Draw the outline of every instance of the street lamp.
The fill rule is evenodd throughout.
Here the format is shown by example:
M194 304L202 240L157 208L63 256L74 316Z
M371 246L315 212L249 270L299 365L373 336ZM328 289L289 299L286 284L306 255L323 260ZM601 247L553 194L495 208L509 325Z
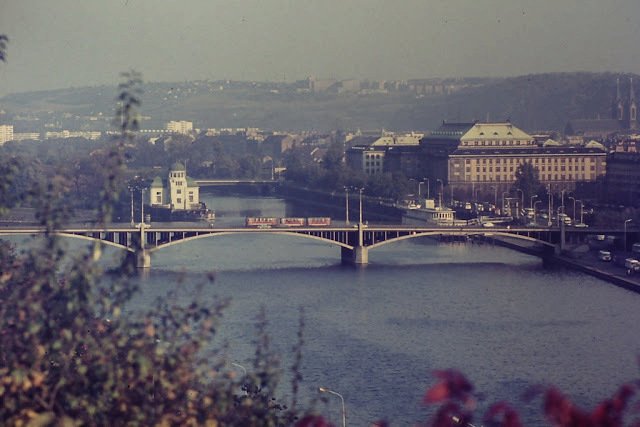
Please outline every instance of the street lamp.
M537 225L536 212L536 206L538 203L542 203L542 201L540 200L536 200L538 201L534 202L533 207L534 214L534 218L533 222Z
M362 199L362 195L364 188L359 188L359 223L362 224L363 218Z
M427 177L423 178L426 180L427 184L427 197L425 198L429 199L430 197L430 183L429 178L425 178Z
M232 362L231 365L238 368L242 371L244 376L246 377L247 373L247 372L246 368L242 365L238 363Z
M580 201L580 223L583 224L583 202L581 200L577 200L579 203Z
M436 182L440 182L441 188L440 192L439 193L439 207L442 207L442 198L444 189L443 182L441 179L436 179Z
M573 197L571 196L567 197L571 200L573 200L573 219L574 225L576 222L576 199Z
M548 188L548 223L548 227L551 227L552 223L552 195L550 185L549 183Z
M134 200L133 187L129 187L131 196L131 213L130 217L131 221L131 227L134 227L135 223L134 220Z
M494 210L497 206L497 194L498 190L497 186L492 186L488 188L492 188L494 191Z
M345 193L345 221L346 225L349 225L349 187L344 187Z
M633 220L631 219L626 219L624 222L624 251L628 250L627 249L627 224Z
M418 181L418 198L421 199L421 187L424 183L424 181L420 181L419 183Z
M141 191L141 224L144 224L144 198L145 188L142 188Z
M533 199L539 197L536 195L534 195L530 197L530 207L533 208Z
M502 195L502 215L506 214L505 213L505 208L506 210L505 203L505 195L507 195L510 193L508 192L503 192Z
M516 191L517 192L521 192L521 204L520 209L524 209L524 191L521 189L517 188Z
M342 427L346 427L346 416L345 405L343 396L339 393L324 387L319 387L319 391L323 393L329 393L337 396L341 399L342 407Z

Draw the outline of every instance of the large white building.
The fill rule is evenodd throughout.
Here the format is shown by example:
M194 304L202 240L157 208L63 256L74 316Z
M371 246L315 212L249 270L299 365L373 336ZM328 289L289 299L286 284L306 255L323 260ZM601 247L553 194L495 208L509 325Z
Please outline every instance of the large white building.
M14 138L13 125L0 125L0 145L4 144L5 142L12 141Z
M194 129L193 126L193 122L187 121L171 121L166 124L166 131L182 134L188 134L192 133Z
M199 187L192 179L187 176L185 166L181 163L175 163L169 172L168 179L165 186L161 177L156 177L153 181L150 187L149 198L149 205L153 206L170 208L172 210L188 210L199 209L201 206L199 198Z

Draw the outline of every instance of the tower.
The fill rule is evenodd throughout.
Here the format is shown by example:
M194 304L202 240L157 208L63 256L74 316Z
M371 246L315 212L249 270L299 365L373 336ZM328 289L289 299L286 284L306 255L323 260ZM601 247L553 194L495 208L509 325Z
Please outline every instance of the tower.
M637 127L637 107L633 85L633 78L630 78L629 106L628 116L629 120L629 129L634 131Z
M624 122L624 105L621 94L620 87L620 82L618 77L616 80L616 97L613 104L612 113L612 118L617 120L620 122Z

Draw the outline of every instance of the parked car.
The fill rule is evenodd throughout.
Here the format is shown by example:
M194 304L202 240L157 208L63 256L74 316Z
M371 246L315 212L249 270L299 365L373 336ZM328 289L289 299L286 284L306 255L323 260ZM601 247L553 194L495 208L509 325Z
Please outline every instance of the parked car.
M602 250L598 251L598 259L602 261L608 262L612 260L611 253L610 251L609 251Z
M629 258L625 259L625 268L627 269L627 273L628 275L633 274L639 271L640 271L640 261L637 260L632 258Z

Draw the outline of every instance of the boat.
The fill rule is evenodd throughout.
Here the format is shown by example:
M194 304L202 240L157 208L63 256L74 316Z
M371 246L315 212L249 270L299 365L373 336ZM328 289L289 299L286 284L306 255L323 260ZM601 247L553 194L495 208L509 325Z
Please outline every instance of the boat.
M435 206L435 201L432 199L426 199L425 202L424 207L414 208L415 209L405 208L402 217L402 223L408 225L428 225L449 226L456 225L455 214L454 210L443 206Z

